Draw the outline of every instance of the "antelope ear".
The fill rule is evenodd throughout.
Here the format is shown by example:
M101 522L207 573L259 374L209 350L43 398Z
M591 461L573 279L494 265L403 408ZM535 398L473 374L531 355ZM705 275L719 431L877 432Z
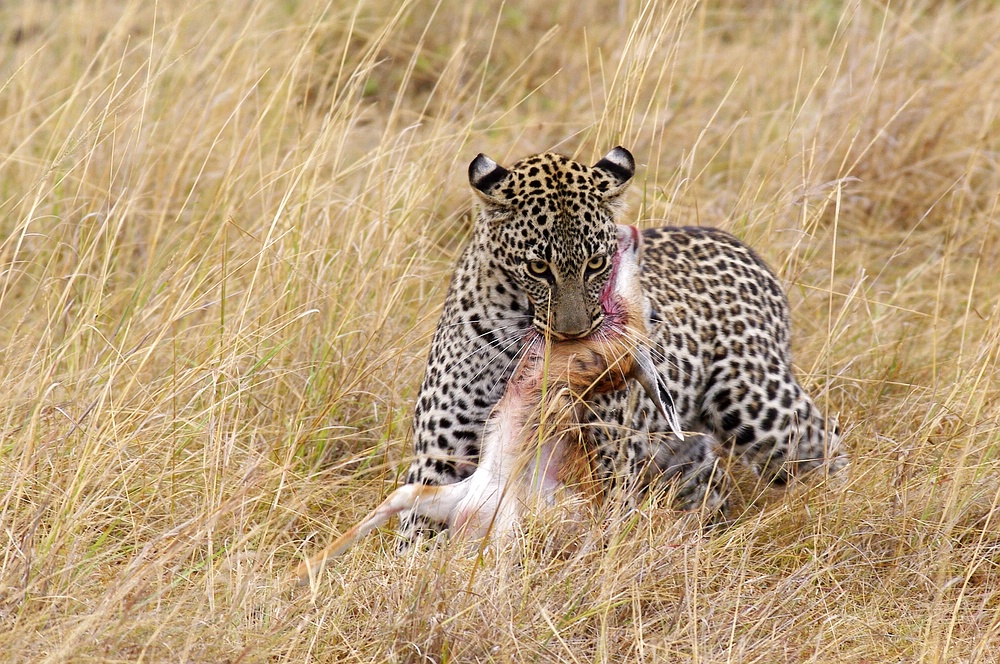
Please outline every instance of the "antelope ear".
M624 192L635 173L635 161L633 155L624 147L616 146L592 167L599 176L598 186L609 198L617 196Z
M642 235L636 226L629 225L617 224L616 228L619 246L618 251L622 253L627 251L633 253L638 263L638 258L641 254L642 244Z
M481 153L470 163L468 171L470 183L475 190L486 197L491 198L491 193L497 185L509 175L509 171L504 168L487 156Z

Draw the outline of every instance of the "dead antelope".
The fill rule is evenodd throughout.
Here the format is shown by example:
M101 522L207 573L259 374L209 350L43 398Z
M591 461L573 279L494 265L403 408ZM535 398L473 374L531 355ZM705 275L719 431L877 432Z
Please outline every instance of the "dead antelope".
M552 503L560 488L587 484L591 476L591 459L581 443L577 425L586 394L622 389L628 379L635 378L663 411L652 360L645 345L649 312L639 281L640 233L632 226L618 226L619 247L613 259L611 276L600 297L606 314L603 327L586 339L547 344L538 334L529 339L525 353L485 426L479 462L473 474L458 483L437 486L408 483L394 491L375 509L326 548L298 566L294 574L301 584L320 570L329 558L339 556L358 540L405 509L446 523L457 536L470 538L499 537L514 531L525 509L537 502Z

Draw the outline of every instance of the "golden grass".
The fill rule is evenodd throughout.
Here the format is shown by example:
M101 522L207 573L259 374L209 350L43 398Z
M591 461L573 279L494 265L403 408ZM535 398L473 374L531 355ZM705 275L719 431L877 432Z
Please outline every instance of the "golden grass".
M998 429L1000 111L1000 11L990 2L752 2L400 3L53 1L0 4L0 496L0 651L8 661L218 662L399 661L996 662L1000 657L1000 436ZM310 589L294 592L278 584L286 570L369 510L395 483L408 455L409 415L451 265L471 224L465 166L480 150L503 162L551 147L591 161L619 142L641 163L630 202L639 224L696 223L727 227L754 245L780 271L793 304L797 366L804 383L843 424L854 461L845 483L754 496L734 526L708 536L662 507L613 522L597 546L563 550L541 525L520 542L520 555L479 559L449 548L396 559L384 536L356 548Z

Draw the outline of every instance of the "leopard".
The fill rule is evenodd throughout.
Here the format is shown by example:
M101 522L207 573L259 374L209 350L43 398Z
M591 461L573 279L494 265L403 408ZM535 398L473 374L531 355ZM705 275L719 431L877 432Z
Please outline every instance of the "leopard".
M648 346L656 367L655 395L630 381L619 389L592 395L583 420L584 439L596 456L599 475L608 488L670 486L677 509L725 515L729 485L719 463L737 459L770 486L783 487L793 479L838 474L849 462L835 417L827 417L797 380L792 364L790 306L779 278L756 252L730 232L707 226L665 226L643 229L640 282L649 312ZM482 153L469 164L468 178L477 203L471 235L455 267L431 346L413 412L413 453L405 484L445 485L470 477L478 463L484 427L533 335L541 335L555 344L598 336L609 319L600 299L617 245L617 227L626 213L625 196L635 175L635 158L619 145L591 166L552 151L526 157L507 169ZM411 514L403 514L398 528L400 552L409 548L417 536L436 534L446 526Z

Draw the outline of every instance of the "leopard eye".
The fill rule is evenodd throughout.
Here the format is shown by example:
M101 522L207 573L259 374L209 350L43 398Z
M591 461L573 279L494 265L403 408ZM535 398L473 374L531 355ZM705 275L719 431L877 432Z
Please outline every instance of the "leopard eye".
M531 260L527 262L527 268L530 274L537 277L546 277L550 272L549 266L547 262L540 260Z
M587 269L589 273L597 273L603 271L607 265L607 257L603 255L596 255L591 257L587 264Z

